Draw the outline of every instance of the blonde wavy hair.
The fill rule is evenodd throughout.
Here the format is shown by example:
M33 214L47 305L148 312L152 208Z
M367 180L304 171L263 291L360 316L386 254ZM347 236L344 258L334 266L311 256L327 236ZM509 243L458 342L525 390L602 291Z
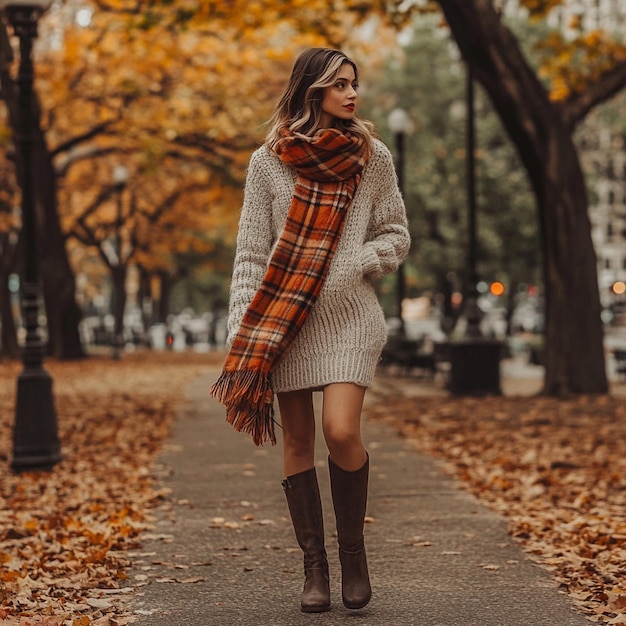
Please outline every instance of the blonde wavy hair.
M300 54L295 62L286 90L276 106L273 116L268 123L270 129L266 137L266 143L271 149L280 137L281 130L286 128L291 132L311 136L319 129L322 113L321 106L325 88L332 86L341 67L347 63L352 66L358 82L358 69L355 63L341 51L327 48L311 48ZM343 131L348 131L364 139L370 151L374 127L371 122L355 117L350 120L336 119L336 128Z

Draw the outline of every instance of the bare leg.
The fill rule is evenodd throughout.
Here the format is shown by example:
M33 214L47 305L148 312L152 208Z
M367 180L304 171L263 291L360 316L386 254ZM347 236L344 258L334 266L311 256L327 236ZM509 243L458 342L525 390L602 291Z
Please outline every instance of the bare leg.
M283 449L284 475L288 477L310 469L314 467L315 431L315 422L311 389L277 394L281 418L283 437Z
M354 471L362 468L367 458L366 451L361 436L361 413L366 389L353 383L334 383L325 387L323 397L322 425L325 439L329 450L330 456L334 463L346 471Z

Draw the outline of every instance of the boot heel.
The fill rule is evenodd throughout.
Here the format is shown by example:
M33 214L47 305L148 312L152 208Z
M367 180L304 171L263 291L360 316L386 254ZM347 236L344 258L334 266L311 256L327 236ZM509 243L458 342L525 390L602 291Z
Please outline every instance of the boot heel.
M360 547L352 550L339 549L339 557L342 570L342 598L344 605L349 609L361 609L369 603L372 594L370 582L365 549L364 544Z

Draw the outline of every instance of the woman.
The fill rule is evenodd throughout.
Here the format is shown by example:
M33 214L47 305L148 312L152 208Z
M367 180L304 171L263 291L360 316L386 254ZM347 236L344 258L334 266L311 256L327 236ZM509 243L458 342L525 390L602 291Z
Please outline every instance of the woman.
M404 208L389 150L372 135L372 125L356 117L358 77L356 64L339 50L315 48L303 52L296 61L286 91L277 105L265 144L251 156L238 235L228 322L230 351L221 376L211 391L227 408L227 419L237 429L251 433L256 444L275 440L273 424L273 393L277 394L283 437L285 479L283 485L297 540L304 553L305 582L300 604L302 612L320 612L330 609L329 573L324 541L323 517L314 461L315 425L312 392L323 391L322 429L329 452L328 459L342 573L342 598L346 607L357 610L369 603L371 592L363 536L368 484L369 458L361 438L360 423L365 390L371 384L386 337L386 326L371 281L397 269L410 245Z

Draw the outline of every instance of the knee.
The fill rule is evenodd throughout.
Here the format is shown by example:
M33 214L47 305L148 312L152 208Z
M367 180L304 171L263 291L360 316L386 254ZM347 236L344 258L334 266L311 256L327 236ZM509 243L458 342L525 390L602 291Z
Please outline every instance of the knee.
M360 433L358 429L350 428L340 423L334 423L326 426L324 430L324 434L327 445L331 454L356 448L362 446Z
M290 455L293 458L306 458L311 456L314 452L314 437L308 436L304 434L296 434L284 433L283 442L285 453Z

